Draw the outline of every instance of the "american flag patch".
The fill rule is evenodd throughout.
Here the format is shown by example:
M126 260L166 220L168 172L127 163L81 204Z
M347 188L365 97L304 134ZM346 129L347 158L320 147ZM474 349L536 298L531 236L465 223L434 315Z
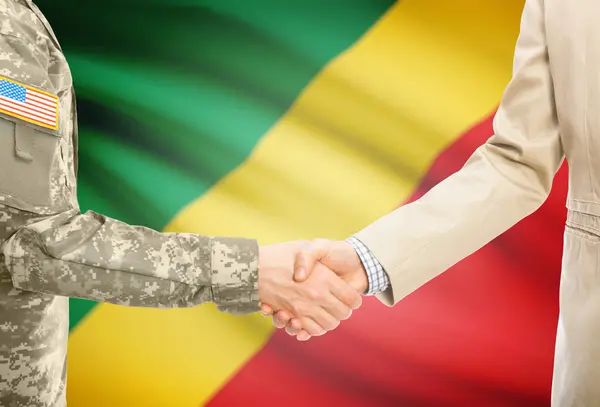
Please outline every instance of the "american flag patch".
M55 130L58 130L58 97L46 92L24 85L15 82L0 76L0 112L12 116L39 126Z

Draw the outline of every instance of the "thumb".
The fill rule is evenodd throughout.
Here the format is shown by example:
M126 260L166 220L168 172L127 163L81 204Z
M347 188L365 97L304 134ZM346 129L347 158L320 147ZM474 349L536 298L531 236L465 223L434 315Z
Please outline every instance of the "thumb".
M308 243L302 247L296 255L294 267L294 280L297 282L305 281L309 276L313 269L316 263L326 257L329 251L329 245L327 240L323 239L317 239Z

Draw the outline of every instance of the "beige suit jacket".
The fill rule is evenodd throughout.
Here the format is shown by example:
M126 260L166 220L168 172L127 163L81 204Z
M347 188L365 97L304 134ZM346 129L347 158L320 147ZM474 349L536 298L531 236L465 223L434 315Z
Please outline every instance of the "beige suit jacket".
M521 28L515 51L513 77L506 89L494 121L494 135L474 153L462 169L445 180L416 202L405 205L356 233L382 264L390 277L392 287L378 297L386 304L392 305L490 241L539 208L549 194L554 176L566 156L569 163L568 219L566 228L561 285L561 313L558 327L552 400L552 406L600 406L600 294L600 3L596 0L526 0Z

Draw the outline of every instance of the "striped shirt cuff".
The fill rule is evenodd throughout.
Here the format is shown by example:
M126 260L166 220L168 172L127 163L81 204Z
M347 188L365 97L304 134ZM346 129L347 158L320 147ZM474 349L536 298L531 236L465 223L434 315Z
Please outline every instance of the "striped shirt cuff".
M390 284L389 277L379 262L371 252L360 240L353 236L346 240L346 241L351 244L358 255L366 271L368 280L368 288L364 295L376 295L386 290Z

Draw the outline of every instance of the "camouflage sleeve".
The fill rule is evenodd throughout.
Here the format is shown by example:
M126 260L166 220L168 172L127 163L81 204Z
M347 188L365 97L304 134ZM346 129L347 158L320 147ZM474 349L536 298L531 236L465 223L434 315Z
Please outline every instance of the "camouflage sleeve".
M3 250L6 264L11 272L14 286L20 289L131 306L152 307L186 307L212 301L223 311L237 313L258 311L257 274L258 262L257 257L258 249L256 241L239 238L213 238L195 234L175 233L160 233L150 229L126 224L90 211L84 214L72 211L49 217L21 228L5 243Z
M81 213L77 204L76 183L77 129L71 75L67 62L51 32L39 18L17 3L9 3L9 8L0 8L0 86L0 259L11 275L14 287L25 290L132 306L155 307L186 307L209 301L214 302L222 311L242 313L258 311L257 268L257 243L252 240L229 238L216 238L184 233L162 233L142 227L132 226L93 212Z

